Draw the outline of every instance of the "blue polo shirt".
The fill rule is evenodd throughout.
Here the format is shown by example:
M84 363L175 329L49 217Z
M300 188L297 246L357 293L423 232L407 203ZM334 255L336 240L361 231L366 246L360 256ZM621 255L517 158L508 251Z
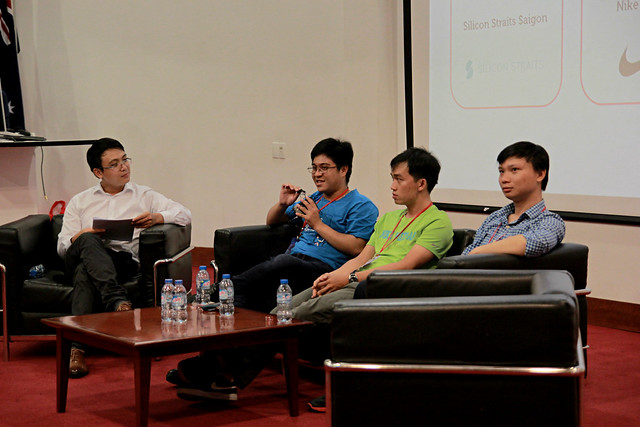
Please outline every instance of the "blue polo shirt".
M362 195L356 190L352 190L343 197L331 203L321 193L316 191L309 197L315 201L320 210L320 217L324 223L339 233L349 234L362 239L368 241L373 231L379 212L376 206L366 197ZM312 228L307 223L292 249L290 254L303 254L325 262L336 269L353 257L336 249L327 242ZM285 213L292 221L292 223L302 225L303 220L295 215L294 210L295 204L288 207Z

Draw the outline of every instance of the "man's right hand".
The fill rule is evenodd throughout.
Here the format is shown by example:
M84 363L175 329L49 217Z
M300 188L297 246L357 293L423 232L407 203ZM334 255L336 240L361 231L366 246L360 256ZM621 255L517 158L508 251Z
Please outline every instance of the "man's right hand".
M286 223L289 219L285 214L286 209L295 202L302 187L298 187L291 184L282 184L280 191L278 201L275 205L271 207L267 214L266 225L273 225L282 223Z
M279 197L279 204L284 207L288 207L295 202L302 187L298 187L291 184L282 184Z

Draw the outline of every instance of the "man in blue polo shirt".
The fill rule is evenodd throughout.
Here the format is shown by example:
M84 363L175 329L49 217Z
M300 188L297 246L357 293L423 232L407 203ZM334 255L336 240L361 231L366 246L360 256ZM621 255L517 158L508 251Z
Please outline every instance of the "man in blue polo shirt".
M499 170L499 183L503 193L512 203L489 215L477 231L473 243L464 250L463 254L503 253L529 257L536 257L547 253L563 240L565 233L565 224L560 216L548 210L542 197L542 192L547 188L549 167L549 155L542 146L524 141L513 144L502 150L498 156Z
M232 277L235 289L235 306L268 312L273 308L280 279L288 279L294 294L310 287L315 279L322 274L337 268L361 252L372 233L379 212L371 200L348 186L352 170L353 150L350 143L332 138L327 138L317 143L311 151L311 165L308 169L317 191L295 204L301 188L290 184L282 184L277 203L271 207L267 214L267 226L289 222L302 228L288 252L274 257Z

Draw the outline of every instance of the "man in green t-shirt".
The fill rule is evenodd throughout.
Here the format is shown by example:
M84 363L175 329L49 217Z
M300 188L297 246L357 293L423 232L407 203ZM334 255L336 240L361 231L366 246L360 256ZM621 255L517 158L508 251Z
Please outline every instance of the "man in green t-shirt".
M322 275L315 280L312 287L293 297L293 317L320 323L330 323L334 303L340 300L352 298L355 290L360 282L360 289L367 284L362 283L374 270L399 270L412 269L420 267L435 268L439 259L444 256L452 245L453 229L447 214L441 211L432 203L430 194L437 182L440 169L439 161L425 149L413 147L406 150L398 155L391 161L392 197L395 203L407 208L386 213L377 221L369 241L360 254L333 271Z

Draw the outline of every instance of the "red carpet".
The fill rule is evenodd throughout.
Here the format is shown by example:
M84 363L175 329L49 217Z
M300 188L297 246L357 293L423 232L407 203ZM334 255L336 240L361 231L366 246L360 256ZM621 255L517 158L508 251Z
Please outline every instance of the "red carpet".
M1 389L0 426L84 426L89 425L112 426L134 426L133 366L126 358L106 353L91 354L87 359L92 373L83 379L70 380L66 413L58 414L55 410L55 347L53 342L21 342L12 344L12 361L0 363ZM173 387L164 381L165 371L174 367L181 356L172 356L153 363L151 383L149 425L156 426L224 425L265 427L272 426L325 426L325 415L308 412L306 408L307 401L323 393L322 376L315 372L302 372L300 387L300 417L289 418L284 377L274 369L265 370L247 389L239 391L239 401L231 403L207 404L187 402L177 398ZM589 326L589 373L585 384L584 407L584 426L616 425L621 426L640 426L640 334Z

